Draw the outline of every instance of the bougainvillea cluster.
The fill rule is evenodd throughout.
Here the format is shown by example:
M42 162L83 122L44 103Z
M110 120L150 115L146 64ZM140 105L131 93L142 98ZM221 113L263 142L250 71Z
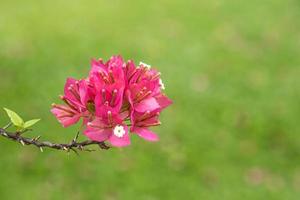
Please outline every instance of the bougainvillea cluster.
M59 122L65 127L72 125L83 119L84 134L91 140L102 142L106 141L110 142L112 146L122 147L130 144L130 134L135 134L149 141L157 141L159 137L148 128L160 125L159 117L162 110L169 106L173 102L162 92L165 88L160 76L160 72L150 67L151 66L141 62L137 65L131 60L125 62L121 56L112 56L106 63L101 59L91 61L91 69L87 78L78 80L72 78L68 78L65 85L64 94L59 97L64 101L63 105L52 104L51 112L55 115Z

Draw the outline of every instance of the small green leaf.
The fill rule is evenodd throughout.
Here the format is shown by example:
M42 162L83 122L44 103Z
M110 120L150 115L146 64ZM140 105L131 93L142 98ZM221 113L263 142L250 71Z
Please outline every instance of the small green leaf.
M22 118L16 113L13 111L6 108L4 108L4 109L9 117L11 121L16 127L23 128L24 124L24 122Z
M38 122L39 121L41 120L39 119L35 119L27 121L26 121L24 125L25 130L26 129L32 126Z

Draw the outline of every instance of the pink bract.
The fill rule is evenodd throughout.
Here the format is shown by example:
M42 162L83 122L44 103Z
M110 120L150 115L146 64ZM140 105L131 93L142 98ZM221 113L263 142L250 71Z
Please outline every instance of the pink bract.
M136 134L146 140L151 141L158 141L158 136L148 128L160 125L159 116L162 110L172 104L172 101L163 93L164 87L160 77L161 75L157 70L153 69L149 65L142 63L136 66L132 60L125 62L121 56L112 56L106 63L101 59L91 61L91 69L87 78L77 80L72 78L68 78L65 85L64 94L60 98L64 101L64 105L53 104L51 111L60 123L65 127L75 124L81 119L83 120L84 135L91 140L100 142L107 141L113 146L119 147L128 146L130 143L130 133Z

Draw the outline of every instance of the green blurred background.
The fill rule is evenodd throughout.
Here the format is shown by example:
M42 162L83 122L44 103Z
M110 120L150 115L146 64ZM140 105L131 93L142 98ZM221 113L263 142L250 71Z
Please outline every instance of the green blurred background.
M0 199L102 199L106 200L125 199L153 200L160 199L279 199L300 199L300 193L300 29L300 2L296 0L235 1L231 0L162 0L158 1L118 0L92 1L74 0L32 1L0 0L0 107L7 107L20 113L25 119L38 118L43 119L28 136L32 137L41 134L43 139L54 141L69 141L74 135L78 127L63 129L49 111L51 103L58 102L66 77L71 76L79 79L88 73L90 58L101 57L106 59L115 54L121 54L126 58L151 64L160 70L166 86L166 92L174 101L174 105L164 112L162 118L163 125L155 129L162 139L157 143L149 143L132 136L132 145L127 148L83 153L79 156L46 149L44 153L33 147L24 147L0 137ZM0 123L3 127L8 121L5 112L0 111Z

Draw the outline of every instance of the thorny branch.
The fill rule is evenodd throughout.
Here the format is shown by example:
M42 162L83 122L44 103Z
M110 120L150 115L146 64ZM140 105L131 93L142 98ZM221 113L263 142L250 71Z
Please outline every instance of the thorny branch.
M70 152L70 150L74 152L78 155L78 151L76 150L83 151L88 151L90 152L95 150L87 148L85 147L92 145L97 145L101 148L99 149L104 149L106 150L110 148L110 147L105 144L104 142L100 142L88 140L80 142L77 142L78 137L79 135L79 131L76 135L73 140L69 143L55 143L47 141L40 141L40 136L33 138L31 138L23 137L22 134L29 130L19 132L21 131L13 132L8 132L6 129L11 125L9 124L3 128L0 128L0 135L11 140L21 143L23 146L28 145L32 145L40 149L41 152L43 152L43 148L50 148L58 150L62 150L65 151Z

